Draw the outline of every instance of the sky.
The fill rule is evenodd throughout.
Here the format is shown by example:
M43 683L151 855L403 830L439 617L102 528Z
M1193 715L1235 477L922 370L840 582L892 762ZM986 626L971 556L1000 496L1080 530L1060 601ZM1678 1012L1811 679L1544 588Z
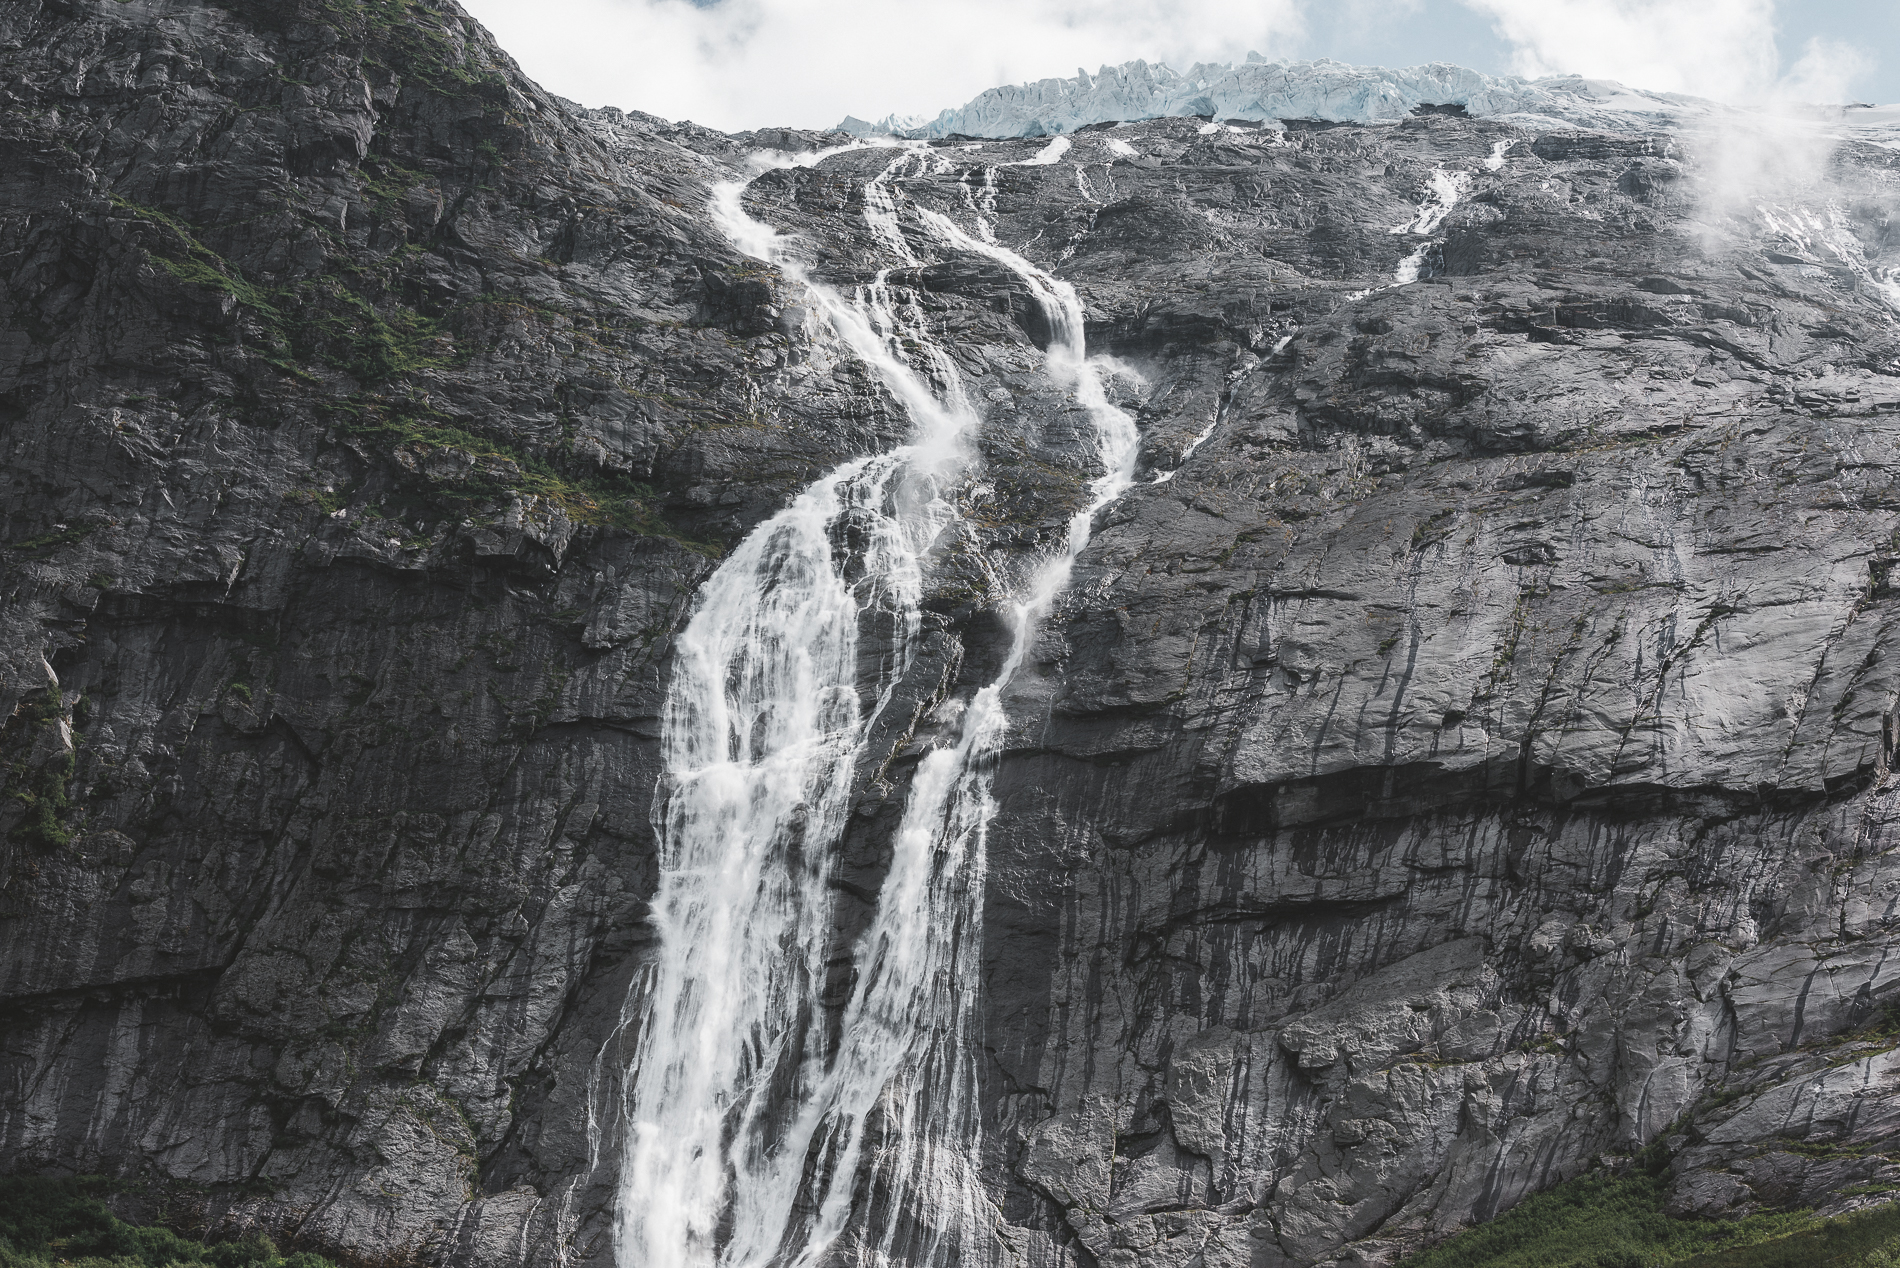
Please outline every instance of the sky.
M1143 58L1184 69L1196 61L1236 61L1253 50L1270 59L1330 57L1352 63L1401 66L1444 60L1492 74L1574 73L1745 104L1766 100L1900 102L1900 0L1270 0L462 0L544 88L589 106L618 106L733 131L765 126L830 127L849 114L875 120L890 113L934 115L991 88Z

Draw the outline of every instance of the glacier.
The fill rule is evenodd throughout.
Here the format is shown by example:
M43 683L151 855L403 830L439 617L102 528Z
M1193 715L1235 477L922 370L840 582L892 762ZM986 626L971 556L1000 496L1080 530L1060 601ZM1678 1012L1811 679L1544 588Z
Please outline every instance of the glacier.
M836 129L858 136L891 135L917 140L953 136L1013 138L1063 134L1091 124L1180 116L1267 122L1290 119L1359 123L1397 122L1426 105L1462 107L1469 115L1510 120L1529 126L1563 125L1622 131L1671 127L1722 108L1713 102L1680 94L1631 89L1613 81L1568 75L1532 79L1488 75L1442 61L1398 70L1326 60L1275 62L1251 54L1240 64L1199 63L1183 74L1161 63L1136 60L1090 73L993 88L928 120L917 115L889 115L872 123L849 115Z
M891 114L872 122L849 115L833 129L859 138L890 137L919 140L959 136L1002 139L1063 135L1091 125L1187 115L1281 127L1284 119L1366 124L1395 122L1434 106L1531 128L1571 127L1624 132L1690 128L1748 110L1684 94L1635 89L1610 80L1568 75L1533 78L1489 75L1442 61L1398 70L1326 60L1274 62L1251 54L1240 64L1199 63L1183 74L1163 64L1137 60L1076 75L992 88L936 116ZM1841 136L1890 147L1900 144L1900 105L1779 105L1769 112L1801 116L1816 124L1837 126Z

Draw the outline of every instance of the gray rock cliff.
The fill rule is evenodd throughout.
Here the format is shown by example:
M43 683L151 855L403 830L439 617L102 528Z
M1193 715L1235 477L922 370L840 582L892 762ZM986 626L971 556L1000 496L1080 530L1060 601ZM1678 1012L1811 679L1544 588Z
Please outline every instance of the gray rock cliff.
M1051 317L1010 271L917 233L924 211L982 230L1073 285L1143 441L1137 484L1108 508L1008 699L981 927L980 1160L996 1262L1085 1267L1375 1264L1661 1140L1678 1213L1853 1209L1900 1185L1900 786L1895 785L1900 455L1894 151L1832 144L1819 178L1733 197L1719 136L1550 130L1430 113L1376 126L1243 128L1164 118L1043 141L951 142L847 150L752 181L745 210L805 242L817 280L845 289L884 280L948 356L984 419L961 534L930 556L925 648L899 689L918 724L887 729L860 773L836 882L839 947L865 926L910 773L1004 656L1011 591L1060 542L1097 466L1071 394L1046 362ZM106 1172L143 1183L151 1208L219 1232L256 1227L367 1263L609 1264L619 1095L633 1043L628 999L651 953L659 719L673 638L721 553L823 471L908 435L905 407L828 335L798 286L727 242L706 207L755 150L813 151L848 139L780 130L735 136L548 97L450 0L21 0L0 13L0 622L0 834L0 1155L18 1168ZM870 184L891 193L903 252L864 215Z

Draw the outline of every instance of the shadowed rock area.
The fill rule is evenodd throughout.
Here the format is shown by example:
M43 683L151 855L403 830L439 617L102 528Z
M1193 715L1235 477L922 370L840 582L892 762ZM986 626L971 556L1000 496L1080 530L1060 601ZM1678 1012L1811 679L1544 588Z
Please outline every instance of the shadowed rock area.
M1011 593L1062 540L1097 466L1080 405L1045 360L1052 320L1007 268L919 231L925 212L1019 252L1073 285L1143 443L1137 486L1110 506L1009 696L983 923L981 1165L995 1236L965 1260L1069 1268L1377 1264L1658 1140L1671 1155L1671 1211L1721 1219L1795 1206L1846 1212L1900 1190L1900 806L1894 781L1900 401L1895 152L1843 141L1805 184L1735 192L1715 134L1555 131L1436 111L1377 126L1238 127L1174 117L1030 140L855 148L754 180L746 211L801 238L815 278L846 291L879 278L949 358L984 420L958 528L929 556L923 648L863 766L834 884L842 993L913 770L1004 658ZM911 420L782 275L729 245L706 208L755 150L817 151L849 138L779 130L737 136L558 101L529 82L452 0L19 0L0 13L0 623L0 1155L12 1169L114 1174L216 1233L255 1228L362 1264L610 1264L623 1076L639 1037L629 995L651 953L659 719L673 638L722 551L838 462L902 444ZM897 241L865 216L870 183L892 196Z

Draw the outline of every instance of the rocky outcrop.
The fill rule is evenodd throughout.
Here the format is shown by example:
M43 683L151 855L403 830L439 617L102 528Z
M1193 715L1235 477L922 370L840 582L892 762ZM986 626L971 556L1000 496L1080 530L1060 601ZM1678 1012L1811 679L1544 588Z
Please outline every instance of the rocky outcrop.
M1020 733L992 855L990 1044L999 1113L993 1158L1028 1190L1018 1217L1068 1253L1121 1262L1356 1262L1496 1213L1529 1192L1661 1137L1675 1150L1675 1201L1683 1211L1738 1213L1760 1204L1846 1209L1891 1185L1888 1051L1893 1042L1892 674L1885 578L1894 472L1893 320L1845 228L1830 266L1718 219L1718 248L1698 239L1694 162L1660 195L1628 196L1645 159L1579 163L1577 143L1510 145L1495 175L1480 167L1491 130L1423 119L1379 133L1325 132L1292 152L1256 151L1263 171L1179 170L1176 208L1204 214L1201 242L1179 231L1104 246L1083 235L1066 267L1101 311L1102 339L1148 370L1148 447L1159 463L1211 422L1215 430L1170 482L1138 490L1112 511L1015 707ZM1363 157L1471 170L1471 194L1445 220L1439 277L1325 306L1315 245L1378 257L1379 185L1363 183L1290 234L1257 196L1288 169ZM1257 292L1215 280L1241 271L1195 260L1221 251L1256 260ZM1887 154L1847 153L1838 180L1875 187Z
M10 5L0 20L6 90L0 407L12 492L5 502L7 785L0 1153L14 1166L106 1169L190 1188L207 1219L265 1220L370 1256L439 1255L488 1228L483 1210L521 1212L536 1153L584 1164L585 1055L563 1046L572 1017L618 1015L650 880L652 742L666 639L722 544L842 455L892 443L904 421L862 381L799 367L763 380L785 343L744 337L774 322L773 289L704 222L707 188L742 142L633 117L583 120L530 84L455 6L119 3ZM799 397L798 426L769 426L780 397Z
M927 146L887 183L911 260L865 220L866 188L897 156L863 148L757 179L747 209L807 242L817 278L847 288L887 274L985 413L962 537L932 559L926 651L905 687L925 722L884 736L861 785L839 879L840 944L865 923L909 770L1002 657L1009 585L1062 538L1095 460L1063 381L1044 370L1049 317L1007 272L916 233L921 209L993 234L1075 285L1144 439L1140 484L1109 508L1011 695L984 911L982 1162L1004 1257L1044 1265L1376 1263L1591 1166L1661 1140L1681 1213L1862 1205L1891 1190L1896 1035L1893 612L1900 347L1884 264L1892 153L1841 146L1821 188L1718 201L1708 143L1671 135L1549 132L1436 113L1376 127L1236 128L1172 118L1075 134L1055 158L1027 142ZM704 210L752 149L810 150L840 137L720 134L621 112L584 112L543 94L451 3L25 2L0 15L4 92L0 423L9 460L0 1150L24 1167L113 1171L215 1227L255 1225L366 1258L497 1264L607 1260L629 993L650 951L656 734L670 640L718 553L830 465L901 442L906 415L775 272L736 253Z

